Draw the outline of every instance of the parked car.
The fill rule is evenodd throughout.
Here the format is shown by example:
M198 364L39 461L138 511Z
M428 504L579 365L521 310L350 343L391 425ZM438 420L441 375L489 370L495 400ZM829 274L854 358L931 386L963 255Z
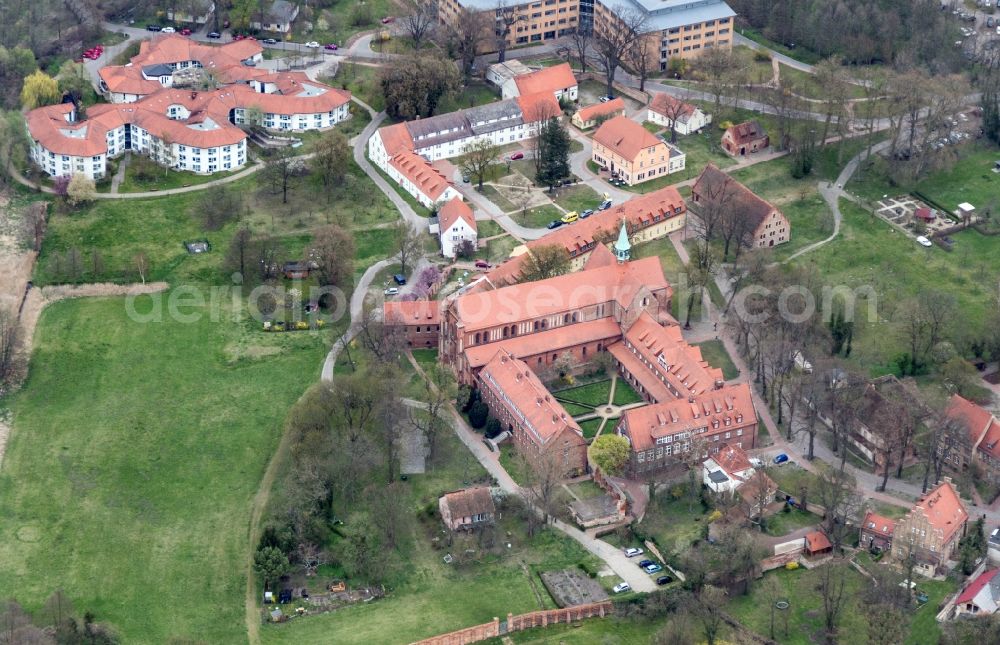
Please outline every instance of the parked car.
M397 287L391 287L384 290L384 295L388 295L392 296L394 295L398 295L399 291Z
M629 584L624 582L618 584L613 587L613 592L617 594L622 593L630 592L631 588Z
M267 38L262 41L264 44L273 45L277 44L277 40L273 38Z
M462 179L463 183L470 183L470 177L467 173L463 173L462 175Z
M655 581L657 585L662 586L671 583L674 579L670 576L665 575L658 577Z
M600 97L600 101L601 103L605 103L610 101L614 99L614 97L610 95L605 95L607 96L602 96Z
M477 260L475 263L475 267L479 269L488 269L491 267L490 263L484 260Z
M579 213L576 211L571 211L564 214L560 220L564 223L571 223L576 222L579 218Z
M649 565L654 564L652 560L646 559L644 559L640 561L639 560L638 565L640 568L644 568Z
M662 567L658 564L654 563L643 567L644 571L648 574L654 574L662 571Z
M395 18L391 16L387 16L381 19L381 24L390 24L394 22Z
M553 220L547 225L547 229L551 230L559 227L563 225L563 222L560 220Z
M151 32L160 32L162 28L158 25L152 24L148 25L147 25L146 29Z
M634 547L629 547L624 549L624 554L628 557L634 557L640 555L644 552L642 548Z
M402 274L394 274L393 279L396 283L397 284L401 286L406 284L406 277Z
M605 199L601 204L599 208L599 210L606 210L610 208L612 204L612 200L609 199Z
M325 50L336 51L339 49L338 45L333 43L329 43L324 46Z
M510 157L511 160L519 160L524 158L524 153L520 151L518 151L511 154Z
M595 212L591 209L587 209L580 213L580 219L584 219L588 217L594 213Z
M167 26L169 27L164 27L161 29L161 33L163 33L170 34L175 33L176 30L172 27Z
M213 31L214 32L209 32L206 37L213 39L217 39L221 38L221 34L219 32Z
M305 42L305 46L309 48L319 48L320 44L316 41L310 41L306 43Z
M178 32L183 36L190 36L192 32L191 29L187 28L183 28Z
M933 244L927 237L923 236L918 236L916 239L917 243L925 247L931 247Z
M779 454L775 456L773 460L774 464L779 465L788 462L789 458L787 454L783 453L779 453Z

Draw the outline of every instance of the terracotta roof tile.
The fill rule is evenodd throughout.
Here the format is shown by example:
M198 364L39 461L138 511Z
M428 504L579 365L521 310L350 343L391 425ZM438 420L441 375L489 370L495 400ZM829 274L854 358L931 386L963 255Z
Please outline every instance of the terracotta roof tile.
M620 112L624 113L626 107L624 101L621 97L617 97L612 100L602 103L598 103L586 106L579 109L576 114L583 122L587 122L598 118L598 117L616 114Z
M383 305L383 320L387 323L393 323L407 325L426 324L433 325L440 324L440 314L441 302L434 300L414 300L412 301L386 301Z
M867 511L862 523L862 527L865 531L876 533L888 539L892 538L895 527L895 521L880 515L872 511Z
M734 142L738 145L746 144L758 139L768 136L766 131L756 120L753 120L730 126L727 130Z
M666 93L655 93L648 107L651 110L667 118L674 118L681 123L686 123L696 109L695 106L686 103Z
M474 231L478 230L474 214L471 208L463 201L461 197L456 196L441 206L438 213L440 231L446 231L459 219L464 220Z
M635 159L643 149L661 146L667 150L666 143L648 131L643 126L624 116L620 116L607 120L598 128L593 137L594 141L604 146L624 158L631 161Z
M567 428L582 439L582 432L579 426L556 399L551 395L532 370L521 360L516 358L503 348L499 348L491 361L485 365L480 373L480 379L490 383L506 395L507 400L512 403L527 422L529 432L534 433L535 444L543 445Z
M738 446L728 444L721 447L718 453L711 457L727 474L734 475L751 469L752 465L746 452Z
M644 360L644 364L654 366L645 368L654 379L664 381L670 385L677 394L672 394L671 398L679 396L699 395L715 389L716 385L724 381L721 369L712 367L702 357L700 348L689 344L683 339L680 328L675 326L663 326L653 319L647 312L643 312L625 334L624 338L628 351L637 352Z
M948 542L956 531L960 530L968 518L968 514L956 490L950 481L944 481L917 501L913 510L921 512L927 519L930 525L942 533L944 543Z
M556 91L565 90L577 85L577 81L568 63L563 63L513 78L519 94L523 95L547 92L554 95Z
M992 569L985 571L975 578L963 591L955 601L955 605L960 606L965 604L974 602L981 591L1000 573L1000 569Z
M692 188L692 195L698 195L704 198L715 195L719 199L729 199L732 206L738 207L750 221L754 231L765 219L776 208L730 175L722 171L710 162L703 170Z
M436 169L424 158L411 152L403 152L392 157L389 163L420 189L420 191L433 201L437 201L452 184L441 172Z
M543 93L522 94L515 99L521 110L524 122L528 123L547 120L552 117L557 117L561 115L562 111L557 100L553 94L548 92L541 92Z
M955 393L951 398L945 412L948 418L963 424L967 430L972 445L985 443L985 436L993 421L993 416L989 411Z
M450 511L453 518L471 517L478 514L495 514L495 507L490 490L486 487L476 487L474 488L464 489L447 493L442 497Z
M527 334L492 343L465 348L465 355L470 367L474 370L488 363L495 355L500 346L513 356L522 359L544 353L553 348L564 348L579 344L588 343L617 338L622 334L619 326L612 318L602 318L597 320L560 326L544 331Z

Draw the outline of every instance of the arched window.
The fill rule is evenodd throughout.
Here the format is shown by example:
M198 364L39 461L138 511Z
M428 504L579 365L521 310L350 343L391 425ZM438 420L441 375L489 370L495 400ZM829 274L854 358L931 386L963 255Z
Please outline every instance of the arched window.
M539 321L535 320L533 324L533 328L536 332L538 330L540 325Z
M587 353L587 349L585 345L582 349L582 356L585 357L586 357Z
M503 338L507 338L509 334L509 329L508 327L504 327L503 330Z
M515 325L511 325L510 329L510 333L511 337L513 337L517 336L517 326Z
M563 323L565 324L569 323L570 319L570 314L565 314L563 318Z
M474 337L474 344L477 344L477 346L480 342L481 337L480 333L477 332Z
M575 322L573 323L578 322L578 312L574 312L572 315L572 321Z

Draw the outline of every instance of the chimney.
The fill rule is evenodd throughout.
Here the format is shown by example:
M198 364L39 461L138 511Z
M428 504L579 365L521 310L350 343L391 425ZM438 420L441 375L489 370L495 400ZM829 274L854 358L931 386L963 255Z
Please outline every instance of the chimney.
M714 385L715 389L721 389L724 385L724 381L722 380L716 380Z

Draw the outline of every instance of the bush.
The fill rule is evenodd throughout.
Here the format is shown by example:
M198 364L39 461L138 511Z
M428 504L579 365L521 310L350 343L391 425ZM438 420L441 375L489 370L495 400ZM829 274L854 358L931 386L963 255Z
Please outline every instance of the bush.
M476 400L470 407L468 413L470 425L477 430L484 428L487 422L489 415L489 410L485 403L480 400Z
M586 561L582 561L578 563L581 570L582 570L591 578L596 578L599 573L599 569L593 566L590 562Z
M491 416L490 415L485 425L485 436L491 439L502 433L502 426L499 420Z
M758 50L754 50L754 62L772 62L772 57L770 53L766 51Z

